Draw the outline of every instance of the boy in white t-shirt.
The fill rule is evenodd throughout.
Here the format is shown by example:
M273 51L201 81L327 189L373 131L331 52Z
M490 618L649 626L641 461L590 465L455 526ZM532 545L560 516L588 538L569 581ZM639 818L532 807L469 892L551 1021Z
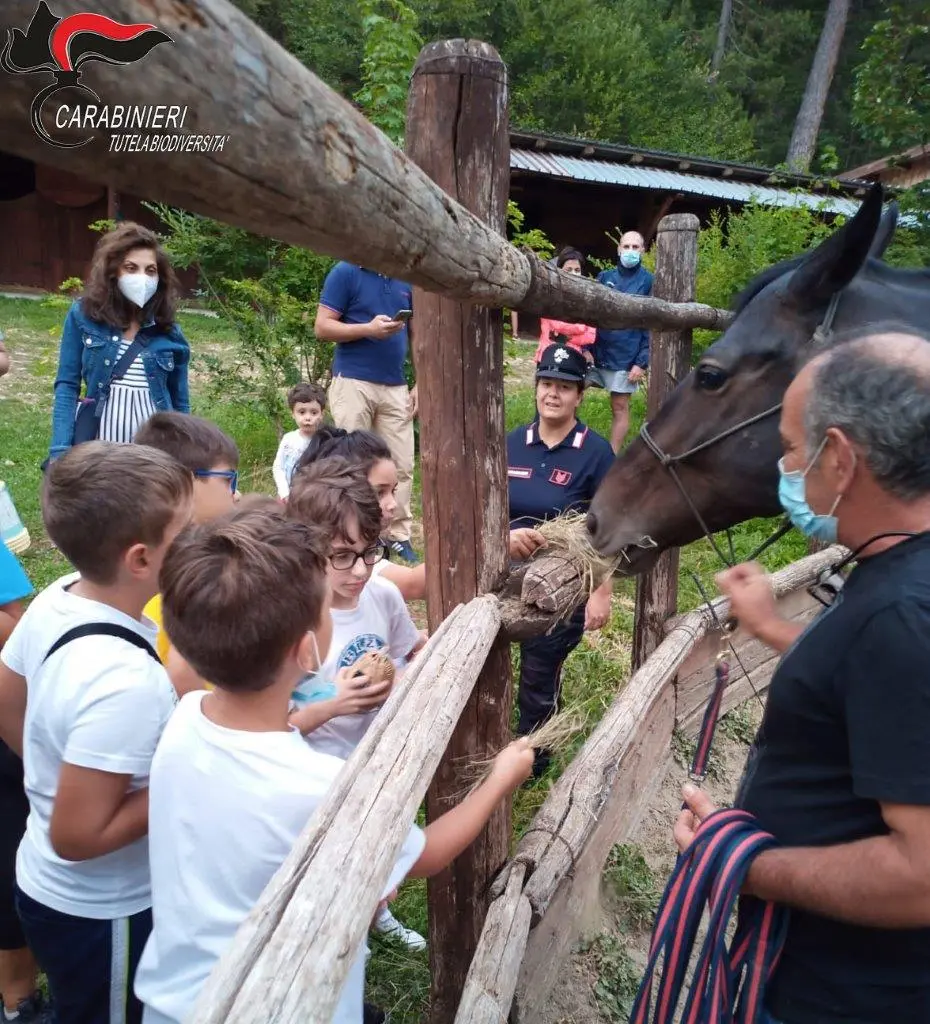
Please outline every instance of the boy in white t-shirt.
M175 693L154 649L157 628L142 615L145 604L158 590L158 573L167 548L191 516L192 475L164 452L106 442L91 442L72 448L48 467L42 494L43 519L50 538L78 571L48 586L29 606L0 655L0 737L23 757L29 816L16 863L17 908L28 943L47 977L59 1024L88 1024L141 1021L141 1006L132 994L132 978L151 925L151 892L147 838L149 769L157 741L175 704Z
M373 567L384 551L380 541L381 513L377 495L360 470L344 459L331 457L302 468L294 480L288 503L288 517L321 529L328 546L326 570L332 593L331 612L333 635L329 653L318 672L302 680L291 695L295 709L291 719L315 750L346 759L358 745L390 691L391 681L374 682L365 675L355 675L354 663L371 651L385 651L395 665L395 678L402 673L408 661L424 641L410 616L400 591L387 579L371 575ZM426 941L419 933L402 925L384 905L375 917L374 926L380 933L396 938L412 949L426 949Z
M326 545L312 528L265 509L250 509L186 530L166 558L161 577L165 623L180 654L217 688L184 695L166 728L151 768L150 826L154 927L137 974L136 992L145 1005L144 1024L179 1024L189 1018L205 981L343 768L344 761L312 749L288 720L290 693L305 674L316 671L328 652L331 632L325 564ZM383 898L409 873L422 877L441 871L477 837L496 806L529 775L533 754L525 740L510 745L498 758L489 781L424 831L412 826L387 883ZM334 1024L362 1024L365 948L357 950L333 1020ZM357 912L374 914L375 906Z
M286 499L289 493L291 480L299 460L322 422L326 401L326 392L316 384L303 382L290 389L287 396L288 405L298 429L284 434L281 440L272 468L273 477L280 499Z

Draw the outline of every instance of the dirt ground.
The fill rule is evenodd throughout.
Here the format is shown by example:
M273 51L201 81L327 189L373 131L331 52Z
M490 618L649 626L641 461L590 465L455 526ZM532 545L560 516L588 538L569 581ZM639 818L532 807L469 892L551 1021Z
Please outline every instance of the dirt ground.
M612 1024L625 1018L599 1003L597 995L598 984L605 985L597 953L582 942L561 971L558 984L554 986L547 1012L540 1019L539 1024ZM672 825L681 806L681 787L687 780L687 768L675 758L660 791L646 813L636 834L629 839L641 851L661 893L674 866L676 850L671 834ZM728 728L725 721L718 727L711 762L712 775L706 780L704 787L716 804L725 805L732 801L744 766L748 750L746 737L755 731L761 719L762 707L754 697L737 710L740 729ZM638 979L645 967L650 936L648 929L631 929L624 920L621 906L608 881L602 880L602 935L615 940L635 969L633 976Z

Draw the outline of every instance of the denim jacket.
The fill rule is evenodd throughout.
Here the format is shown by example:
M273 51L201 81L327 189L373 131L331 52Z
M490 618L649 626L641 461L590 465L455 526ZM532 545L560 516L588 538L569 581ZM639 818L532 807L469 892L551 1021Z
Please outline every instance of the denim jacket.
M84 397L95 399L97 415L101 414L110 390L110 378L123 336L122 330L88 318L81 309L81 300L76 300L65 319L59 355L59 365L55 383L50 457L54 458L66 451L73 443L75 414L83 383ZM179 327L173 323L166 332L150 321L140 328L140 339L143 343L142 358L153 403L158 410L190 411L188 380L190 346Z

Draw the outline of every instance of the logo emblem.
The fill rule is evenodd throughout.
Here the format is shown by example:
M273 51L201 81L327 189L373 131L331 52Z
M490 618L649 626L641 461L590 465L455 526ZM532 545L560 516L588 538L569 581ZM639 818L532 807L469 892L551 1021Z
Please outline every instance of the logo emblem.
M569 358L569 352L564 348L558 348L553 354L553 359L557 364L561 364L565 360Z
M554 469L549 479L549 482L559 486L567 486L572 478L573 474L569 471L561 469Z
M123 24L102 15L90 13L75 14L62 19L53 14L44 0L40 1L27 30L10 29L0 57L0 67L12 74L29 74L47 72L54 75L54 80L37 94L31 106L31 121L34 130L43 141L58 148L76 148L87 143L92 137L74 142L63 142L53 139L42 124L41 116L43 104L55 93L70 87L80 89L99 104L101 98L89 87L81 83L82 66L91 61L125 65L139 61L161 42L173 42L172 38L151 23Z
M387 646L384 640L376 634L366 633L356 637L343 648L337 660L336 671L352 665L368 652L376 652L383 649Z

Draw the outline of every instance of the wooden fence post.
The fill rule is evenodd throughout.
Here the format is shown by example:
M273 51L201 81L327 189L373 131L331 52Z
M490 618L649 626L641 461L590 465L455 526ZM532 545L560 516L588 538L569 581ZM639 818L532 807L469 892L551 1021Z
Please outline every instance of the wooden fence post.
M466 304L415 288L413 334L421 416L421 472L426 549L428 618L431 630L457 605L500 584L507 572L508 503L504 434L503 340L501 311ZM509 184L509 148L506 68L493 46L475 41L453 40L428 44L421 52L413 73L408 102L406 144L408 155L444 190L503 235ZM488 883L507 859L510 837L510 805L501 808L472 847L429 884L429 944L432 973L431 1018L437 1024L452 1021L489 904ZM492 651L451 740L427 796L427 819L433 820L451 807L468 784L462 779L462 761L485 756L503 746L510 736L511 675L509 645L500 641Z
M673 549L662 553L652 571L637 578L635 605L635 621L632 663L634 670L641 666L663 638L665 620L677 610L679 550ZM699 220L694 214L672 214L662 218L658 225L656 263L653 295L673 301L692 301L695 290ZM653 331L650 339L649 380L647 406L647 419L653 418L677 382L689 372L692 348L692 332L690 328L676 331Z

